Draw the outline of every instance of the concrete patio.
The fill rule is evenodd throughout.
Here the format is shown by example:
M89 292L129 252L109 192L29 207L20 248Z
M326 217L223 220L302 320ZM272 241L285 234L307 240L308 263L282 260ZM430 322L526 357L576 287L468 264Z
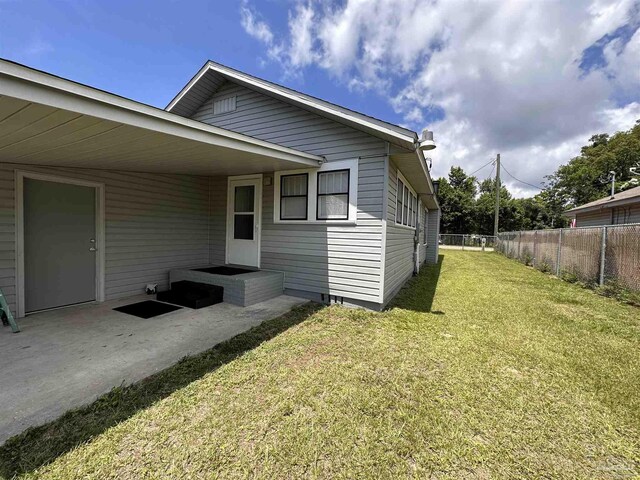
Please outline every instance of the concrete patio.
M283 295L248 307L241 307L225 303L197 310L183 309L150 319L142 319L114 311L114 307L149 299L146 295L98 304L89 304L35 314L19 320L21 333L12 334L9 328L0 328L0 406L0 444L31 426L36 426L52 420L69 410L89 403L116 386L133 383L172 365L184 356L199 353L256 325L285 313L306 300Z

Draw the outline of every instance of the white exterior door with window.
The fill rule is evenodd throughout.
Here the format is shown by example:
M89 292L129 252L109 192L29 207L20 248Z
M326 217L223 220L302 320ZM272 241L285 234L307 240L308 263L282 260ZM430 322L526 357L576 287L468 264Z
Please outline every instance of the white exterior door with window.
M226 263L247 266L260 267L261 210L262 198L262 175L248 175L250 176L229 177L228 181Z

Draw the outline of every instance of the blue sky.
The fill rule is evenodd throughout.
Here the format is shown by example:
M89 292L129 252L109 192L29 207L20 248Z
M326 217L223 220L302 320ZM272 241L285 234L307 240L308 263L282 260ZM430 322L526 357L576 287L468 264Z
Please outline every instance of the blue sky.
M434 176L445 175L453 164L473 172L498 153L515 177L537 186L562 163L576 155L592 134L629 129L640 114L640 0L511 1L361 0L327 1L312 0L166 1L60 1L0 0L0 56L158 107L164 107L208 58L391 122L401 124L418 131L426 127L434 130L438 148L433 152ZM516 195L529 196L537 190L508 177L505 182ZM490 167L478 172L480 179L490 173Z
M111 1L107 2L61 1L0 1L0 57L8 59L159 107L164 107L202 65L209 59L326 99L395 122L401 122L403 117L382 101L371 101L370 92L355 94L331 79L328 72L311 66L303 77L284 77L279 65L259 61L264 55L262 45L246 33L241 24L240 4L232 1L190 1L185 9L185 2L171 1ZM276 26L286 15L287 2L264 3L265 14Z

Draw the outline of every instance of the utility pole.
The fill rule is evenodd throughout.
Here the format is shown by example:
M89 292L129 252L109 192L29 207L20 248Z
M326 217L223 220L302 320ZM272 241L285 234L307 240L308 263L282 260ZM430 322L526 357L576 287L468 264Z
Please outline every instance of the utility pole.
M498 234L499 216L500 190L501 186L500 181L500 154L497 154L496 163L496 196L495 207L494 230L494 235L496 238Z

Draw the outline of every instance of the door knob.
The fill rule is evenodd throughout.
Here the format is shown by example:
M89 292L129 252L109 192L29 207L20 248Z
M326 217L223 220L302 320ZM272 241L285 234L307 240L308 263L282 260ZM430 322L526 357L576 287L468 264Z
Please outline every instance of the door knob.
M93 251L91 252L98 250L94 247L90 247L89 250L89 251Z

